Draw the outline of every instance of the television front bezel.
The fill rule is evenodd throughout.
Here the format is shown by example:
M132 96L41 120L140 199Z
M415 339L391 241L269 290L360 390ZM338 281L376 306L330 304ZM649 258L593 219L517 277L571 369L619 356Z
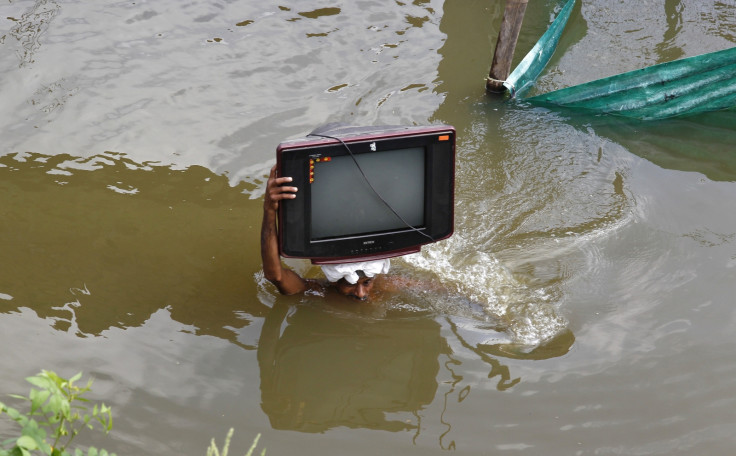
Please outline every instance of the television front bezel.
M455 129L447 125L399 127L392 126L360 127L341 126L316 130L311 136L283 142L277 148L277 171L279 176L290 176L293 180L289 185L299 188L295 200L281 200L279 207L279 253L286 258L308 258L315 264L347 263L389 258L417 252L424 245L451 237L454 228ZM424 225L413 229L409 227L381 232L352 234L324 240L310 240L311 212L310 169L309 161L322 157L332 157L376 153L422 146L424 150Z

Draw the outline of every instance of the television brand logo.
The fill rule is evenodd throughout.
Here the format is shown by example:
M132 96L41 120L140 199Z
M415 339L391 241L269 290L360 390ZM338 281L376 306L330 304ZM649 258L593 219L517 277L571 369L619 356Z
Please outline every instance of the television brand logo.
M375 240L367 240L369 241L365 241L364 240L363 245L370 245L375 243Z
M375 141L374 143L373 141L370 145L370 150L374 152L377 150L376 145Z

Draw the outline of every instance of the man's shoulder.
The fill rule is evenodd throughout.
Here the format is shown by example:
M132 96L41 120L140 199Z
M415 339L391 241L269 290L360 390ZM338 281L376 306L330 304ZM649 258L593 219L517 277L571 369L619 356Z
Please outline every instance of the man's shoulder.
M375 285L383 291L396 292L407 289L416 290L446 291L446 288L440 283L436 281L425 280L412 277L408 277L400 275L382 275L376 277L381 279Z
M324 293L329 284L322 280L318 279L304 279L305 288L304 292L309 292Z

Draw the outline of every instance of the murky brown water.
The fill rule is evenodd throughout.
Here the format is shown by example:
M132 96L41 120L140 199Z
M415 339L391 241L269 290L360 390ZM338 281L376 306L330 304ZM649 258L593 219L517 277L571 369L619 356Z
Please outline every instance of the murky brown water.
M231 452L243 455L258 432L269 454L428 454L450 449L463 454L732 454L736 424L732 397L736 386L736 313L736 113L728 112L650 123L540 108L485 95L484 82L503 9L503 1L321 2L90 2L10 1L0 6L0 138L0 393L25 393L24 377L48 368L68 376L80 371L95 378L94 396L113 405L115 424L110 436L81 436L80 441L124 454L203 455L210 440L236 428ZM458 129L456 234L451 238L393 263L392 273L442 284L443 292L407 290L358 306L335 298L282 297L262 278L259 251L262 187L278 143L332 120L363 125L449 123ZM678 58L731 47L736 40L736 6L731 1L591 1L578 5L537 90L546 91ZM560 1L530 3L517 50L518 60L544 31ZM302 274L318 276L319 271L303 261L288 262ZM0 420L0 438L13 433L13 426Z

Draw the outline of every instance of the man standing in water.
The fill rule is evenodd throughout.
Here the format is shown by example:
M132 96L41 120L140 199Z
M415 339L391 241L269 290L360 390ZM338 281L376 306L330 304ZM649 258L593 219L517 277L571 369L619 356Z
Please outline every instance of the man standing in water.
M261 234L261 253L265 278L275 285L282 294L291 295L311 290L324 293L328 288L334 288L338 293L360 301L366 300L378 281L378 288L385 288L385 283L376 275L388 273L390 265L388 258L383 260L333 265L323 265L322 269L329 282L303 278L294 271L283 266L279 255L277 229L277 211L281 200L296 198L297 188L287 185L292 181L292 177L276 177L276 165L270 171L264 198L264 211Z

